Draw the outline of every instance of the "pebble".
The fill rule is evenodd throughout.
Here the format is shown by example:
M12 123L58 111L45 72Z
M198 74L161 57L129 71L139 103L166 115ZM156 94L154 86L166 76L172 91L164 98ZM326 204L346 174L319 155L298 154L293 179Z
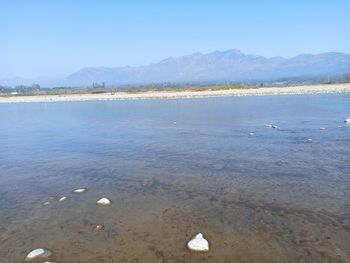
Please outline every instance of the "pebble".
M52 254L49 250L42 248L38 248L33 250L27 255L26 260L27 261L28 261L32 260L36 258L44 257L48 257Z
M204 252L209 251L209 245L208 241L204 238L202 233L199 233L191 240L187 243L188 250L189 249L193 251L195 251Z
M95 231L102 231L104 228L104 226L102 225L96 225L94 228Z
M111 204L111 201L109 199L105 198L101 198L101 199L97 201L98 206L99 205L106 206Z
M82 193L86 191L86 188L79 188L77 189L76 189L72 192L77 193Z
M277 125L267 124L268 125L264 125L269 128L274 128L275 129L279 127Z
M64 196L60 198L59 201L60 202L62 202L66 200L67 198L68 197Z

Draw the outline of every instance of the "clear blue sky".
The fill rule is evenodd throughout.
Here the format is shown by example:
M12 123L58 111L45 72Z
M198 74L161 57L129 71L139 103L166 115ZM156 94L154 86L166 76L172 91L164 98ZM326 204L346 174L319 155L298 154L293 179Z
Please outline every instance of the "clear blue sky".
M237 48L246 53L273 56L279 55L289 57L302 53L318 53L332 51L350 53L350 0L344 0L243 0L237 1L173 0L146 1L70 0L6 0L0 0L0 78L11 78L17 76L28 78L42 76L61 77L87 66L107 66L142 65L157 61L170 56L179 56L196 52L207 52Z

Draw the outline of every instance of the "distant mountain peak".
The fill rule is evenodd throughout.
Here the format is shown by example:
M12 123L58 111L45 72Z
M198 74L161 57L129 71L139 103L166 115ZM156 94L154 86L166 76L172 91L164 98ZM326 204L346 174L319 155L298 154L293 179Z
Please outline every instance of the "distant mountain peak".
M171 82L189 82L242 81L256 79L275 79L279 78L326 74L341 74L346 72L350 72L350 55L339 53L326 53L314 55L304 54L288 59L278 56L270 58L256 55L247 55L237 49L232 49L224 51L216 51L204 54L199 52L179 57L170 57L159 62L151 64L147 66L139 67L103 68L88 68L85 73L80 71L71 75L65 79L66 83L72 85L91 85L92 82L104 82L108 85L137 84Z
M178 57L169 57L157 63L153 63L146 66L134 67L129 66L123 67L86 67L51 85L62 86L90 86L95 82L105 82L107 86L123 85L128 84L151 84L169 82L212 82L264 80L295 77L329 75L340 75L350 71L350 55L336 52L323 53L314 55L308 54L302 54L289 59L278 56L269 58L257 55L245 54L236 48L224 51L216 51L209 53L204 53L196 52L189 55ZM0 83L6 85L8 81ZM41 84L38 80L34 82Z

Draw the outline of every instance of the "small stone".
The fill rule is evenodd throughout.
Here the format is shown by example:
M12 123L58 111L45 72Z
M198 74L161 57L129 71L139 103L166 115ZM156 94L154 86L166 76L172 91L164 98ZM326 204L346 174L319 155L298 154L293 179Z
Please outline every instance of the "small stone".
M266 124L268 125L264 125L268 128L274 128L275 129L279 127L276 125L270 124Z
M94 227L94 231L102 231L104 228L104 226L102 225L97 225Z
M64 196L60 198L59 201L60 202L62 202L66 200L67 198L68 197Z
M86 191L86 188L79 188L77 189L76 189L72 192L77 193L82 193Z
M147 186L149 184L149 180L147 179L145 179L142 184L143 187Z
M101 199L97 201L98 206L99 205L106 206L111 204L111 201L109 199L105 198L101 198Z
M191 240L187 243L188 250L189 249L193 251L195 251L204 252L209 251L209 245L208 241L204 238L202 233L199 233Z
M42 248L38 248L33 250L32 250L27 256L25 260L28 261L32 260L36 258L48 257L52 254L49 250Z

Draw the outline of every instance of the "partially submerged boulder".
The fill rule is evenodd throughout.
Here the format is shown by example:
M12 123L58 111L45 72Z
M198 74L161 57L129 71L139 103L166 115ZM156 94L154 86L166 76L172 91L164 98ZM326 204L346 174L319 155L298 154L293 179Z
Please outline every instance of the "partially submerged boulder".
M187 243L187 245L188 249L192 251L205 252L209 251L209 245L208 241L204 238L202 233L198 233L194 238Z
M60 202L62 202L66 200L67 198L68 197L64 196L60 198L59 201Z
M276 125L270 124L266 124L268 125L264 125L268 128L272 128L276 129L279 127Z
M98 232L104 230L104 226L99 224L94 227L94 231Z
M111 204L111 201L109 199L105 198L101 198L101 199L97 201L97 204L103 206L107 206Z
M44 258L48 257L52 254L49 250L42 248L37 248L28 253L28 254L25 259L27 261L29 261L40 258Z
M86 191L86 188L79 188L77 189L76 189L72 192L77 193L82 193Z

